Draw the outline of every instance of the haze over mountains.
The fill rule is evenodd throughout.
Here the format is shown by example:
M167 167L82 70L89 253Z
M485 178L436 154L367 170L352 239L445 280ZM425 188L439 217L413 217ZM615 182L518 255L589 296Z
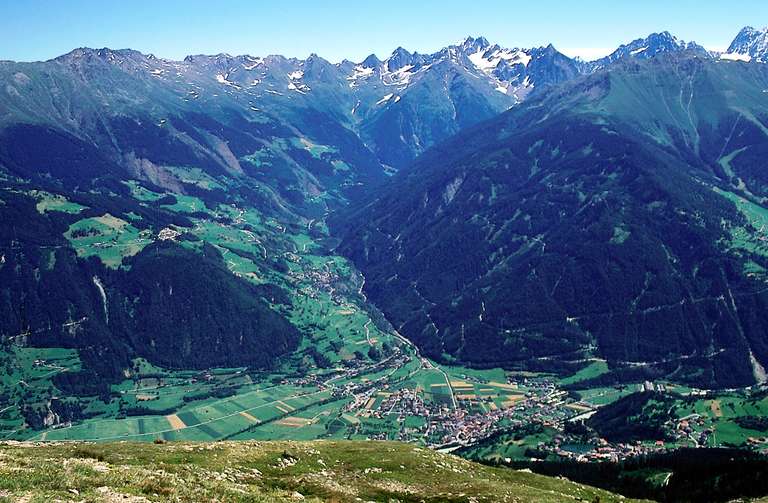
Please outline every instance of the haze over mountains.
M384 164L397 168L402 167L427 148L464 128L494 115L553 85L599 70L622 58L643 59L666 53L688 51L706 58L719 58L693 42L685 43L665 31L623 45L607 57L590 62L569 58L551 46L527 49L520 48L508 49L489 43L484 37L470 38L427 56L398 48L382 62L373 54L360 63L345 61L333 65L315 54L304 60L279 56L189 56L179 63L128 50L101 50L79 49L52 61L74 70L88 64L110 64L134 76L151 76L176 92L184 91L186 99L210 101L214 94L227 95L252 108L261 106L271 114L291 114L296 108L311 107L326 114L353 130ZM746 27L734 41L726 56L760 59L766 54L765 32Z
M435 359L472 364L572 370L591 358L604 358L617 365L613 378L644 372L711 386L741 385L763 380L768 354L763 237L752 216L764 208L768 182L759 166L766 150L767 30L744 29L723 56L663 32L623 45L607 57L590 63L568 57L551 47L509 49L472 37L427 56L398 48L389 58L332 64L315 54L304 60L273 56L197 55L173 62L130 50L78 49L45 63L0 62L0 172L2 176L0 290L0 334L25 344L76 348L84 352L86 374L119 378L137 355L156 363L204 367L249 362L263 367L298 348L302 336L291 321L291 258L300 248L282 234L304 228L328 253L337 245L366 275L364 289L393 325ZM208 243L212 229L246 221L240 210L259 214L239 230L251 234L250 249ZM54 199L76 205L65 212L40 209ZM229 274L228 262L252 264L249 273ZM329 237L323 220L331 214L336 222Z

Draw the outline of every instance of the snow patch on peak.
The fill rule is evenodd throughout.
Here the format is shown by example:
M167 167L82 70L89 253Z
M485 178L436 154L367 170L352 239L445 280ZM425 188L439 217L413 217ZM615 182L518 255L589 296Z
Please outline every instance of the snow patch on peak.
M415 74L415 69L414 65L409 64L395 71L387 73L382 75L382 82L386 85L392 85L407 86ZM429 68L429 65L418 70L423 71Z
M216 81L224 85L227 85L233 87L237 89L241 89L239 85L229 80L228 79L229 75L217 74L215 78L216 78Z
M385 95L383 98L376 102L376 105L380 105L385 103L389 101L395 96L394 93L392 93Z
M304 77L304 72L300 70L297 70L287 74L289 81L288 86L288 90L292 90L301 94L305 94L312 89L300 80Z
M251 71L255 69L264 63L264 60L261 58L256 58L250 57L248 58L251 64L247 65L246 64L242 64L243 69L247 71Z
M361 80L366 79L375 73L373 68L362 65L358 65L354 67L352 74L346 77L346 80L349 81L349 88L354 88L361 84L357 81Z
M474 53L467 56L475 67L485 73L489 73L496 69L503 62L507 65L520 65L527 66L531 60L531 56L524 51L519 49L505 49L495 46L489 49L481 49Z

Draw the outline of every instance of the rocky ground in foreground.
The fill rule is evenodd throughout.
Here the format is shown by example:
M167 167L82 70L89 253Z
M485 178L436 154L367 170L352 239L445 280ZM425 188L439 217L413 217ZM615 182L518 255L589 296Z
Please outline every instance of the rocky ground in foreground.
M487 467L452 456L409 445L384 442L242 442L143 444L127 443L0 443L0 501L108 501L133 502L156 501L328 501L340 502L374 501L427 502L503 502L628 501L623 497L572 482L519 471Z

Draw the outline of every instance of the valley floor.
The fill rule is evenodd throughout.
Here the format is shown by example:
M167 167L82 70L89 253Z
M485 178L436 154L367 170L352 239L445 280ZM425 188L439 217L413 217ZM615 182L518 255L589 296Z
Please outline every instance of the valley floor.
M578 387L608 372L606 361L587 357L582 370L568 378L495 369L480 370L437 364L422 356L414 345L391 328L363 294L364 279L348 260L332 253L324 219L293 223L268 218L252 208L221 204L211 210L198 197L178 195L170 211L196 210L190 234L216 247L232 274L257 284L269 283L280 286L290 295L290 307L275 305L305 336L297 351L269 372L248 368L221 368L202 371L161 368L136 358L123 381L112 385L108 397L63 397L51 382L54 375L81 369L77 350L11 345L0 362L5 371L0 377L4 395L0 399L0 437L9 440L60 441L91 441L338 440L399 440L443 450L462 449L462 454L488 461L529 460L531 449L552 459L617 460L678 447L748 446L760 450L768 437L768 422L738 420L742 418L768 416L768 397L745 390L711 394L665 382ZM582 442L562 434L569 419L588 417L598 409L636 391L674 392L680 402L665 426L669 435L630 442ZM118 267L126 251L153 240L178 239L179 231L169 227L153 238L150 232L141 237L129 224L108 216L78 220L66 235L81 256L95 256ZM67 211L76 214L82 209L65 199L35 194L41 198L39 211ZM161 199L163 195L129 182L134 197L145 205ZM81 410L79 417L67 418L54 411L52 401L64 399ZM264 242L270 242L270 253L279 255L286 267L278 270L265 263L267 252ZM34 407L40 424L32 425L22 409L28 405ZM199 248L199 241L185 241L180 246Z

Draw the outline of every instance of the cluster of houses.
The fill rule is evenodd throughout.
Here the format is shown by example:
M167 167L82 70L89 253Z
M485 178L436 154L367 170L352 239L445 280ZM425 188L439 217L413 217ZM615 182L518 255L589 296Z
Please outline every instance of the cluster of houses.
M613 444L602 438L596 438L584 443L574 443L565 435L556 435L550 442L540 443L537 447L539 451L552 453L562 458L574 460L580 462L596 462L603 461L616 462L630 458L661 452L666 449L666 445L663 441L622 443Z

